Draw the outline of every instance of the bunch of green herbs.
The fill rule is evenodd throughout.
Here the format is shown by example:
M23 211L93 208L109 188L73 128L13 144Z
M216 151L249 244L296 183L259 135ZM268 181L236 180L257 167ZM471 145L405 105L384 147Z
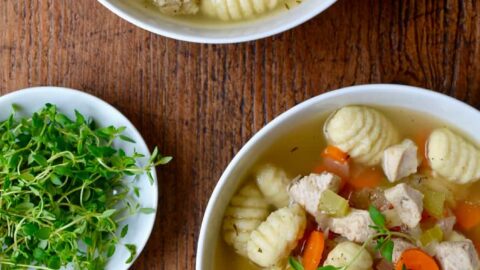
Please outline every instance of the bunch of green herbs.
M13 106L13 113L0 124L0 269L58 269L67 265L76 269L86 269L91 270L104 269L109 257L113 255L116 247L128 232L128 226L119 227L119 223L138 212L153 213L154 209L142 208L137 201L140 191L135 185L138 176L146 173L153 183L151 169L155 166L167 163L171 158L159 154L156 148L147 163L142 166L137 165L137 159L143 157L141 153L126 154L124 150L115 148L113 144L116 139L135 143L132 139L123 135L124 127L97 127L94 121L75 111L75 119L71 119L58 111L55 105L47 104L41 110L26 118L15 117L17 106ZM128 243L122 243L132 253L126 263L131 262L136 255L136 247Z

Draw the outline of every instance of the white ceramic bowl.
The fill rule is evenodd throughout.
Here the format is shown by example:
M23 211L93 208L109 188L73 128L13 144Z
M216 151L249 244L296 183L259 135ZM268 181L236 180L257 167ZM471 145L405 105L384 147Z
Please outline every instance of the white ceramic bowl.
M255 40L274 35L292 28L310 19L320 13L331 5L337 0L304 0L300 5L285 12L281 12L271 16L266 16L250 22L238 23L233 23L223 26L216 24L203 24L188 22L184 20L169 16L162 15L159 11L154 8L148 7L144 2L150 0L97 0L102 4L117 15L135 25L146 30L160 35L179 40L201 43L234 43Z
M137 152L142 153L146 155L145 159L138 162L144 162L150 157L150 153L146 144L138 131L128 119L116 109L102 100L89 94L75 90L56 87L36 87L17 91L0 97L0 119L5 119L11 112L11 106L13 102L21 107L20 116L28 116L41 108L47 103L55 104L62 113L74 118L74 109L76 109L84 115L93 118L99 126L122 126L126 127L124 134L137 142L134 144L119 140L114 142L116 147L122 147L127 153L132 153L135 147ZM146 244L154 225L155 217L155 213L151 214L138 214L128 219L119 226L122 228L124 223L129 225L128 235L121 242L135 244L137 247L137 254L140 254ZM144 207L157 208L158 196L156 171L151 171L155 181L152 187L146 175L141 176L138 181L137 185L140 189L140 194L139 203ZM125 261L129 258L130 254L123 245L117 245L115 254L110 259L105 270L127 270L132 263L126 264Z
M271 142L284 135L295 130L295 127L306 123L310 123L320 115L349 104L366 104L399 107L425 113L441 120L462 131L480 144L480 112L472 107L448 96L427 90L413 87L397 85L361 85L330 92L317 96L302 103L282 114L267 125L251 138L232 160L222 175L210 199L203 219L197 248L196 269L201 270L213 269L214 253L219 239L222 217L227 205L240 183L242 172L249 169L255 161L254 157L259 155L271 146Z

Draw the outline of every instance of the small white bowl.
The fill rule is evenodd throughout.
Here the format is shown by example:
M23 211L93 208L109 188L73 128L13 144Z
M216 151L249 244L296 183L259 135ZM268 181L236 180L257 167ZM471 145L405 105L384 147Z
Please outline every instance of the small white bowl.
M214 256L220 233L221 224L224 212L230 199L240 184L242 172L251 168L255 161L254 157L258 156L271 146L272 142L288 133L294 131L295 127L307 123L312 123L318 116L343 106L351 104L363 104L398 107L424 113L439 119L460 130L478 143L480 142L480 112L474 108L451 97L431 91L419 88L399 85L386 85L365 85L350 87L326 93L308 100L290 109L273 120L252 137L241 149L230 163L222 175L212 194L205 212L202 224L197 248L196 269L201 270L214 269Z
M212 24L195 23L187 21L181 18L163 15L156 9L145 5L145 0L97 0L114 13L131 23L146 30L160 35L179 40L200 43L211 43L216 44L244 42L259 39L277 34L292 28L310 19L323 11L337 1L335 0L303 0L301 4L290 10L269 16L268 15L252 21L236 23L229 23L223 26L222 23Z
M130 143L119 140L114 142L116 147L123 148L127 154L131 154L134 150L145 155L145 158L138 162L145 162L150 156L150 152L145 142L140 134L130 121L121 113L111 105L100 99L89 94L79 91L71 89L56 87L35 87L16 91L0 97L0 119L5 119L11 112L11 104L18 104L21 108L19 115L24 117L29 116L43 107L47 102L56 105L61 112L74 119L74 109L76 109L81 113L87 117L92 117L99 126L108 126L112 125L118 127L122 126L127 127L123 134L133 139L136 143ZM129 225L128 234L120 242L137 245L137 258L146 244L153 229L156 213L151 214L138 214L129 218L120 224L119 229L125 224ZM153 168L151 172L154 179L154 184L150 185L147 175L140 176L136 185L140 188L140 195L138 200L142 207L157 208L158 198L158 190L156 173ZM129 258L130 254L124 246L119 244L116 248L115 254L109 260L105 270L127 270L133 262L126 264L125 261Z

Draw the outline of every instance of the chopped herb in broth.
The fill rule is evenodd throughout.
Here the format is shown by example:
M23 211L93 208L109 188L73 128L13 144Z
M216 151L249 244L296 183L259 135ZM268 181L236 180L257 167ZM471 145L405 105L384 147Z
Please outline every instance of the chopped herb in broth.
M480 162L480 149L461 133L442 122L427 115L399 108L347 106L329 115L319 115L293 127L291 132L273 140L245 175L243 184L228 207L216 253L215 269L249 270L266 269L355 269L359 270L378 269L446 269L454 261L460 269L477 269L480 265L476 249L480 248ZM418 268L412 258L417 258L423 267ZM455 262L455 258L466 257L465 262ZM292 218L278 219L278 215Z

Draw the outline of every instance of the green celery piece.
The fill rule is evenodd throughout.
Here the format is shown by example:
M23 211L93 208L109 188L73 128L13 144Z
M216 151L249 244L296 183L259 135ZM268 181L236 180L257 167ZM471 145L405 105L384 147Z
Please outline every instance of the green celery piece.
M348 201L336 193L328 189L323 191L319 200L318 209L324 213L332 216L339 217L343 217L348 213L349 207Z
M424 199L423 197L424 208L429 214L436 218L440 218L443 217L444 209L444 204L446 199L446 195L443 193L435 191L429 189L425 189L426 190L423 190Z
M442 241L443 237L443 233L442 229L438 226L437 225L423 232L421 236L420 237L420 241L423 246L426 246L432 242L437 241L435 242L439 242Z

